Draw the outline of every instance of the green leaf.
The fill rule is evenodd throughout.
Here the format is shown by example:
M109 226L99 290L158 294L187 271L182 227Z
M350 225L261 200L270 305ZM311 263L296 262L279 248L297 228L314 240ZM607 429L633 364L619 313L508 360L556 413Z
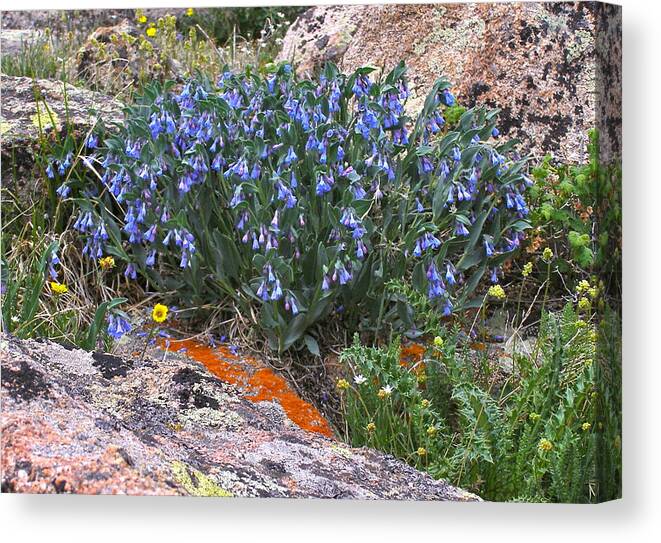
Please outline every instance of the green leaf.
M319 347L318 343L315 338L308 334L304 335L304 341L307 348L310 353L315 356L319 357L321 356Z

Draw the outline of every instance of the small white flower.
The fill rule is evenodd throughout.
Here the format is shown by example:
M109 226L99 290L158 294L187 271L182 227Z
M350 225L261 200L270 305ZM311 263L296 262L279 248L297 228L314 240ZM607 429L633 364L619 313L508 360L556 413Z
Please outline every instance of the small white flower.
M378 391L377 395L380 399L384 399L390 396L392 392L393 389L391 385L387 385L383 387Z
M359 374L355 376L354 377L353 381L354 379L355 384L360 385L366 382L367 380L368 379L361 374Z

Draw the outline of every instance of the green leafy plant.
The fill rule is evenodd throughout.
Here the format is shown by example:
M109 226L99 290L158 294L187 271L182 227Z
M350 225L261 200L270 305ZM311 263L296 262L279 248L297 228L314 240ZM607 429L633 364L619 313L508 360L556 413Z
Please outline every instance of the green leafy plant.
M591 502L617 498L620 494L621 447L620 394L617 316L611 313L596 326L589 314L580 315L569 303L560 314L544 314L536 349L532 355L516 355L515 371L503 381L494 378L500 371L496 368L484 374L484 355L472 350L459 328L445 332L429 346L414 344L402 348L397 340L385 348L365 347L356 337L353 345L342 352L341 358L349 372L338 384L347 425L347 440L355 446L369 445L396 455L440 478L447 479L490 500L578 502Z
M455 102L445 78L435 83L420 114L412 120L403 112L408 93L403 64L378 81L370 80L371 67L344 76L330 63L317 82L297 80L288 64L283 64L263 76L249 70L236 74L226 71L216 85L191 80L176 94L167 86L152 85L126 112L126 123L102 142L95 132L87 143L90 155L81 162L100 164L99 178L69 176L70 166L61 154L50 157L48 171L63 198L72 197L81 211L74 226L87 241L83 253L97 259L107 252L125 263L125 276L135 279L139 273L154 288L176 292L189 303L231 302L249 316L259 307L257 323L273 348L281 352L298 343L315 347L314 328L334 311L343 311L345 326L379 331L389 306L382 287L389 280L410 276L415 289L425 293L445 315L470 303L471 294L488 268L492 275L518 246L527 222L525 162L506 158L513 144L494 141L497 112L479 108L465 111L454 127L444 128L443 108Z
M558 262L561 272L583 277L590 273L598 273L607 284L607 290L615 292L621 283L621 170L617 164L603 164L599 159L599 140L597 130L589 132L589 162L584 165L557 165L552 163L550 155L531 171L535 183L530 190L531 220L534 229L533 244L536 240L554 244Z

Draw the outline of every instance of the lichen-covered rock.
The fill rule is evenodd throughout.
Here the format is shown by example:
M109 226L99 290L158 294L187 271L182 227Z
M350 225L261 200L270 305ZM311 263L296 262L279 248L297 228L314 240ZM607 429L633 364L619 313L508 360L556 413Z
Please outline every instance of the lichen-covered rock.
M29 206L32 200L43 197L41 176L35 176L32 171L37 154L48 148L48 144L69 133L82 138L101 119L109 128L123 119L121 103L105 95L78 88L60 81L56 81L7 76L3 74L0 79L0 90L2 97L0 108L0 146L2 166L2 188L12 192L22 204Z
M444 500L473 501L480 498L421 473L393 457L367 448L355 449L315 432L305 431L291 421L277 401L250 401L240 389L211 375L204 366L178 354L130 358L68 349L49 342L22 341L4 336L0 338L2 369L2 488L3 492L159 494L221 496L290 497Z
M69 125L68 133L79 136L83 135L102 119L106 125L121 122L123 104L105 95L78 88L64 82L2 75L0 82L2 97L0 112L0 135L2 139L2 149L3 169L9 162L13 165L25 155L30 156L40 147L39 142L41 136L52 140L62 134Z
M322 6L309 9L291 26L284 40L280 59L293 60L299 75L308 75L327 60L335 61L345 72L367 64L388 70L402 60L408 65L413 91L410 108L413 112L421 107L427 92L438 77L444 74L452 81L460 102L467 107L482 103L501 109L501 133L522 139L525 150L540 156L549 152L564 162L585 162L587 157L588 130L598 125L611 127L602 135L602 157L608 161L620 155L619 124L621 120L621 13L620 7L591 2L470 4Z

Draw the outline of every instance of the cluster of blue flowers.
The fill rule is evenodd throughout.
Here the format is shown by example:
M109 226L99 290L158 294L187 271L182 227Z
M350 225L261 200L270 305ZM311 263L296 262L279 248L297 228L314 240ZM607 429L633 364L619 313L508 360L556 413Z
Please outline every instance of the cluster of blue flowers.
M500 136L496 128L489 128L486 135L476 128L469 140L458 137L441 149L437 142L448 132L443 109L455 105L455 98L445 84L435 89L432 103L414 124L403 108L409 96L403 70L395 71L377 83L365 68L348 77L329 68L315 81L297 81L287 64L263 78L250 73L236 74L227 71L211 87L191 80L176 92L159 92L156 99L146 97L131 112L119 136L111 136L102 147L96 133L86 140L87 160L102 164L101 186L87 194L114 213L102 213L83 203L74 226L86 238L85 254L91 258L103 257L108 248L111 215L122 214L118 227L124 235L125 276L132 279L149 269L173 272L172 254L177 255L178 267L186 271L196 263L206 266L200 275L212 278L218 230L235 244L245 279L255 296L264 303L279 304L293 316L306 307L317 286L297 270L303 257L320 244L332 249L330 261L322 264L315 277L323 292L349 285L379 242L378 219L386 206L397 206L400 198L411 199L403 225L423 232L402 250L425 263L429 299L437 300L445 313L452 311L452 291L464 282L452 251L437 256L443 244L468 238L482 208L492 205L487 223L500 214L524 219L529 213L523 196L525 178L507 179L511 162L483 140ZM514 250L523 236L521 229L511 228L496 239L486 232L479 237L486 259ZM62 176L71 165L71 155L50 162L47 172L49 177ZM443 187L443 217L440 221L434 202L439 184ZM64 199L69 194L71 182L65 182L57 191Z

